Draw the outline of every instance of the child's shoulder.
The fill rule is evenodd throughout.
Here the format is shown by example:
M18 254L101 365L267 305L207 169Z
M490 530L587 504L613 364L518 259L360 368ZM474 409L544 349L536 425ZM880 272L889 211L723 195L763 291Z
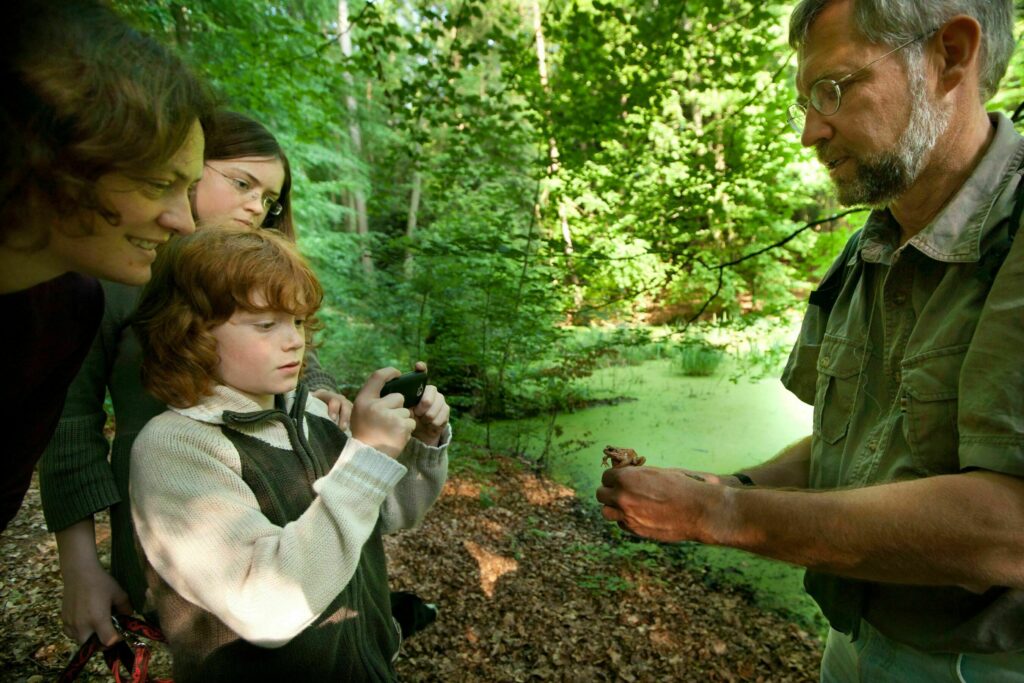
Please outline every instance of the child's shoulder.
M241 473L241 458L235 445L224 434L220 425L194 419L172 408L151 419L137 436L132 448L132 473L144 470L162 477L176 472L193 471L198 467L206 468L211 460L219 462L237 473Z
M165 447L170 444L184 440L195 444L219 439L220 429L215 425L196 419L181 411L169 408L148 421L136 438L133 450L142 448Z

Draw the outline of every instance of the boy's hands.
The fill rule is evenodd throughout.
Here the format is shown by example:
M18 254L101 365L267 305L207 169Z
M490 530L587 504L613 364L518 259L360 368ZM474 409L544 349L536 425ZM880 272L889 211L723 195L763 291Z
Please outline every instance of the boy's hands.
M411 435L428 446L437 446L449 419L450 409L443 395L437 391L436 386L428 384L425 388L420 402L412 410L413 416L416 422L416 427ZM422 372L427 372L427 366L425 362L420 361L415 364L415 370Z
M388 367L375 371L360 390L355 399L350 419L352 436L395 459L400 454L418 424L410 415L410 411L403 407L403 397L399 394L392 394L382 398L380 392L385 382L401 374L397 369Z

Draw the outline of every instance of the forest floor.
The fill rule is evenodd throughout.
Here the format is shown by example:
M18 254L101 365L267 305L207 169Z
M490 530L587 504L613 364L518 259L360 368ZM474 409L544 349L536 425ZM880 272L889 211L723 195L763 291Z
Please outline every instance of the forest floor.
M412 590L441 609L438 621L406 641L397 667L402 681L658 681L816 681L821 652L819 640L783 618L756 608L748 594L707 580L702 574L669 565L623 541L620 534L566 488L529 472L518 461L496 457L493 470L481 475L468 471L452 477L421 527L386 539L393 590ZM60 627L60 579L53 536L45 531L37 488L33 486L20 513L0 538L3 583L0 594L0 681L53 681L74 649ZM111 680L98 656L84 680ZM152 671L167 674L167 657L158 645ZM109 531L102 519L96 529L105 544Z

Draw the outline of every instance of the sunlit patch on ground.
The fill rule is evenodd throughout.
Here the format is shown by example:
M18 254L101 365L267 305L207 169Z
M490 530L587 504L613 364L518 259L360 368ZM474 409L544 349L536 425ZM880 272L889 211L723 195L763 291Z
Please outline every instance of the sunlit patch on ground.
M489 551L473 541L467 540L462 543L472 557L476 560L479 567L480 577L480 588L487 597L493 597L495 584L503 575L518 570L518 563L515 559L497 554Z
M443 495L471 498L479 498L483 487L478 483L466 480L450 480L444 485Z
M519 478L522 486L522 494L530 505L547 506L558 500L575 496L575 491L569 487L550 481L527 475L523 475Z

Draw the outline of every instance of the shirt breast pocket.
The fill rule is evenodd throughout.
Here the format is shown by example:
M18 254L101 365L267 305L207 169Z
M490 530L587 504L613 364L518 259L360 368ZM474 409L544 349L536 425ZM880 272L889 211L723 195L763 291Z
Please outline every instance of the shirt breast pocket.
M904 435L916 467L929 474L948 473L959 471L958 446L958 389L960 373L968 346L962 345L927 352L905 360L902 365L901 409L904 414Z
M822 345L817 364L817 380L813 419L813 427L814 435L830 444L835 444L846 436L864 364L865 345L845 340L826 337Z

